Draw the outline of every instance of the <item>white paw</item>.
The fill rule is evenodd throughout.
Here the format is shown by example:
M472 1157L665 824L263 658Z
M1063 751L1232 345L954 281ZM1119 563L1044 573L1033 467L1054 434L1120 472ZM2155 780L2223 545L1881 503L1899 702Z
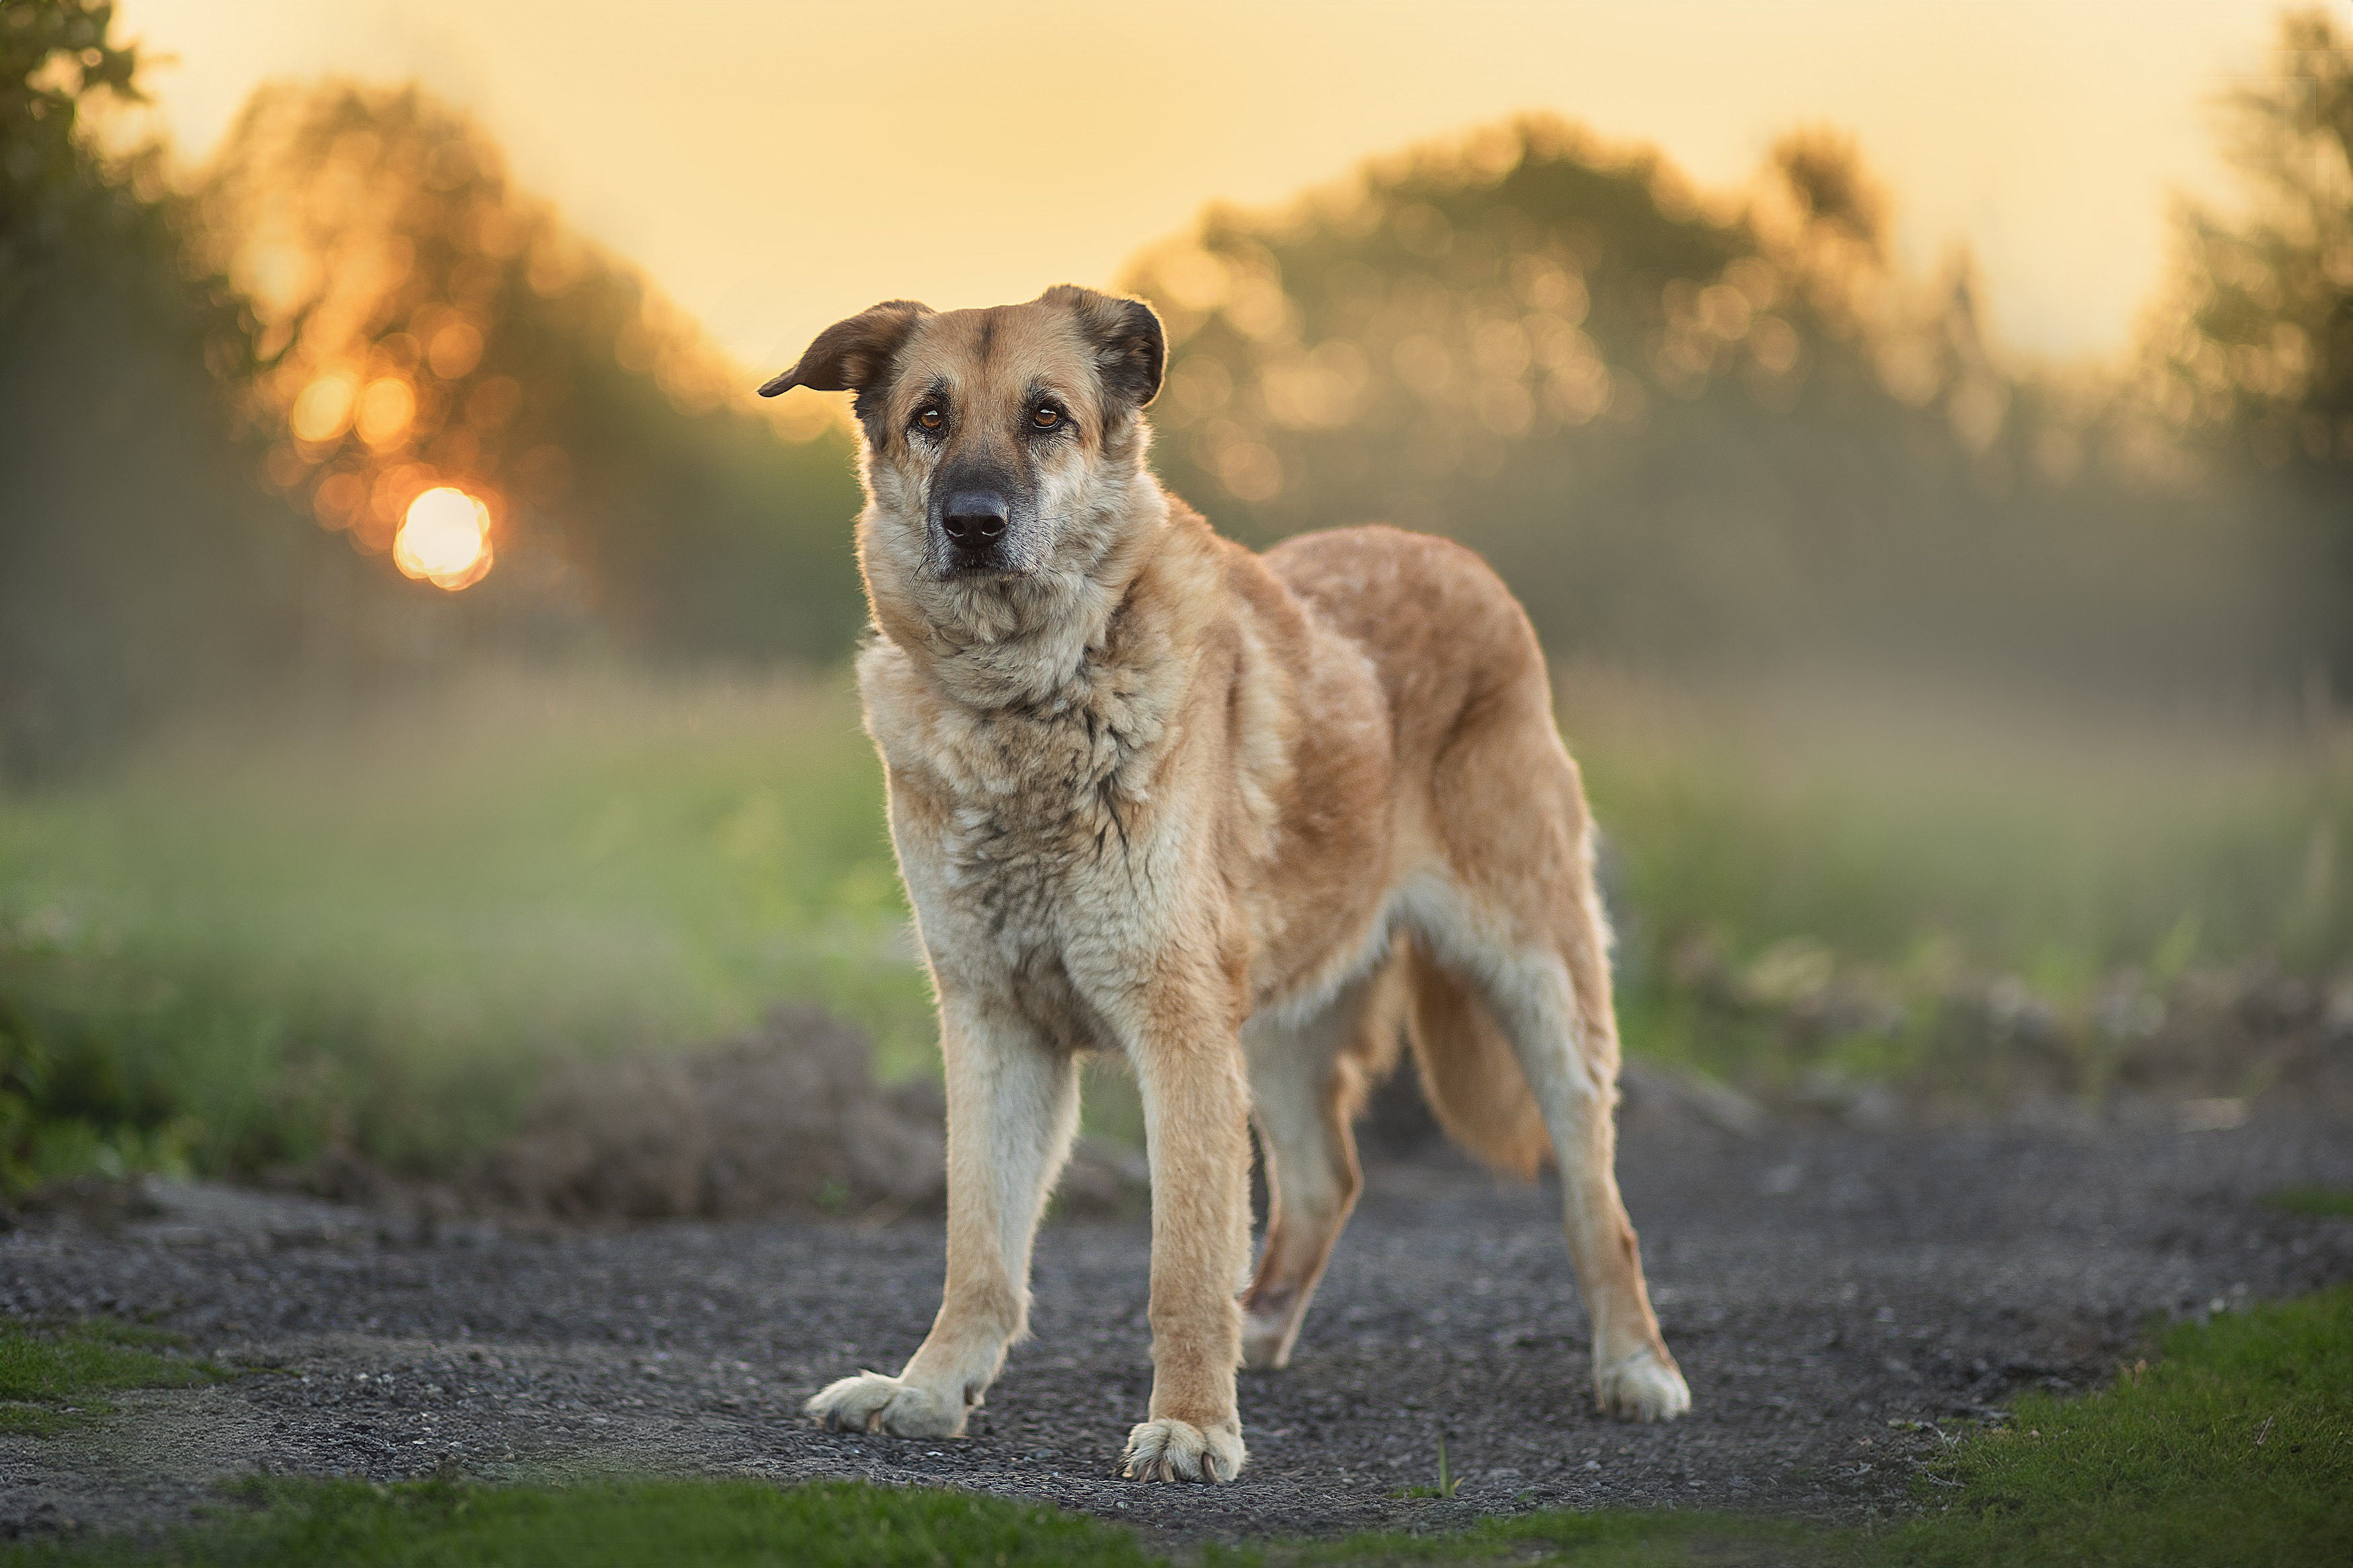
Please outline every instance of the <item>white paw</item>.
M1687 1384L1672 1362L1646 1347L1597 1371L1595 1382L1598 1405L1607 1414L1644 1421L1674 1419L1687 1412L1692 1402Z
M884 1433L907 1437L961 1436L966 1413L962 1403L945 1400L931 1390L868 1370L833 1383L806 1402L806 1410L821 1426L830 1429Z
M1129 1479L1220 1482L1234 1479L1248 1458L1236 1421L1229 1421L1206 1429L1166 1416L1138 1425L1131 1430L1126 1447L1124 1473Z
M1286 1366L1290 1358L1290 1323L1287 1316L1261 1318L1246 1313L1243 1325L1242 1344L1242 1362L1244 1366L1254 1370L1279 1369Z

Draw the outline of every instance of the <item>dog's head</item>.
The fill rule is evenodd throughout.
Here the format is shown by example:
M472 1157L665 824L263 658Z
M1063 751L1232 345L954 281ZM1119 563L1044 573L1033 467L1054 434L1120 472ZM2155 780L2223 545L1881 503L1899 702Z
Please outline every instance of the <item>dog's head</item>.
M794 367L760 388L771 397L793 387L851 392L864 440L870 552L884 552L895 574L936 584L976 588L994 582L1091 569L1113 541L1148 437L1140 412L1159 390L1166 352L1157 315L1145 303L1064 284L1028 303L942 313L908 300L887 301L826 329Z

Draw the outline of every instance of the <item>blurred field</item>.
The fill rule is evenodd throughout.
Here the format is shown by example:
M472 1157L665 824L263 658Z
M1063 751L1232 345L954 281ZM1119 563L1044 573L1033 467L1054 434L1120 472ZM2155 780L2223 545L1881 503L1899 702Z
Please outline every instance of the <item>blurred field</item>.
M1559 706L1609 843L1603 864L1620 923L1620 1005L1630 1047L1731 1078L1768 1097L1833 1080L1906 1082L1914 1090L1996 1105L2038 1090L2096 1098L2131 1073L2232 1095L2261 1091L2270 1058L2244 1037L2251 1013L2285 1009L2275 1034L2353 1027L2346 983L2353 942L2353 891L2343 859L2353 837L2353 733L2319 701L2170 712L2048 708L1854 683L1788 687L1705 698L1602 671L1569 670L1560 681Z
M776 998L815 1000L871 1029L886 1079L934 1070L928 1006L883 829L881 781L845 676L675 677L509 668L416 694L370 719L285 731L181 732L107 781L63 795L0 796L0 1087L12 1184L128 1164L252 1173L340 1142L409 1171L444 1169L509 1128L541 1065L557 1055L691 1044L744 1026ZM2286 714L2272 726L2216 717L2087 724L1826 692L1702 696L1599 670L1566 670L1560 705L1607 834L1629 1046L1782 1097L1840 1082L1899 1084L1997 1105L2026 1087L2096 1097L2133 1052L2188 1027L2182 998L2200 982L2301 985L2317 1010L2353 942L2353 889L2339 861L2353 833L2353 752L2343 731ZM2214 1063L2217 1093L2250 1092L2249 1060ZM2227 1055L2236 1037L2198 1035L2189 1048ZM1116 1130L1109 1085L1095 1124Z
M120 1157L249 1171L341 1139L402 1167L440 1166L507 1125L536 1065L554 1053L687 1042L743 1026L775 997L813 998L873 1030L886 1071L916 1071L928 1050L925 988L907 946L873 757L842 680L775 674L742 680L507 672L479 676L361 723L290 734L185 734L158 747L109 784L0 805L0 994L16 1004L9 1073L45 1126L20 1144L19 1180Z

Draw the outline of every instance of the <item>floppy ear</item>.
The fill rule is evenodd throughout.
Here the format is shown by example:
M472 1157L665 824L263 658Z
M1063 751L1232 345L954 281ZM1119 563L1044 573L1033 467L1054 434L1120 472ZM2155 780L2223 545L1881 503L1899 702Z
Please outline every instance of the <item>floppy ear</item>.
M889 300L832 325L820 333L793 367L759 387L760 395L773 397L798 385L819 391L852 390L864 395L885 374L918 319L932 312L926 305L911 300Z
M1118 297L1068 284L1050 289L1039 297L1039 303L1059 305L1070 310L1094 348L1098 371L1107 386L1139 408L1151 402L1160 388L1165 369L1166 349L1165 332L1157 314L1143 300Z

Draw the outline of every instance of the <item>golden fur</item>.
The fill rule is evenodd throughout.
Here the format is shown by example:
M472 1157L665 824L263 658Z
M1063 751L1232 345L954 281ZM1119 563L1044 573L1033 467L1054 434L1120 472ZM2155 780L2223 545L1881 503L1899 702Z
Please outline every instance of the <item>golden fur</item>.
M1147 306L1065 286L1026 304L943 314L895 300L836 325L765 393L799 385L857 392L868 500L857 537L876 634L857 667L870 729L887 768L891 827L937 990L948 1103L949 1250L944 1300L930 1335L897 1376L861 1372L808 1401L824 1424L919 1436L956 1436L1026 1327L1031 1237L1075 1131L1081 1053L1122 1052L1140 1081L1151 1168L1153 1394L1126 1447L1130 1476L1224 1481L1244 1465L1236 1367L1283 1364L1359 1183L1349 1121L1407 1037L1443 1125L1492 1164L1525 1176L1549 1153L1563 1169L1567 1240L1592 1323L1597 1397L1604 1409L1647 1419L1681 1415L1690 1395L1659 1333L1613 1173L1618 1047L1588 820L1577 770L1556 733L1544 660L1517 603L1473 553L1449 542L1376 526L1303 536L1259 556L1219 536L1148 472L1142 408L1159 386L1164 340ZM1273 1201L1262 1258L1250 1276L1249 1122L1256 1118Z

